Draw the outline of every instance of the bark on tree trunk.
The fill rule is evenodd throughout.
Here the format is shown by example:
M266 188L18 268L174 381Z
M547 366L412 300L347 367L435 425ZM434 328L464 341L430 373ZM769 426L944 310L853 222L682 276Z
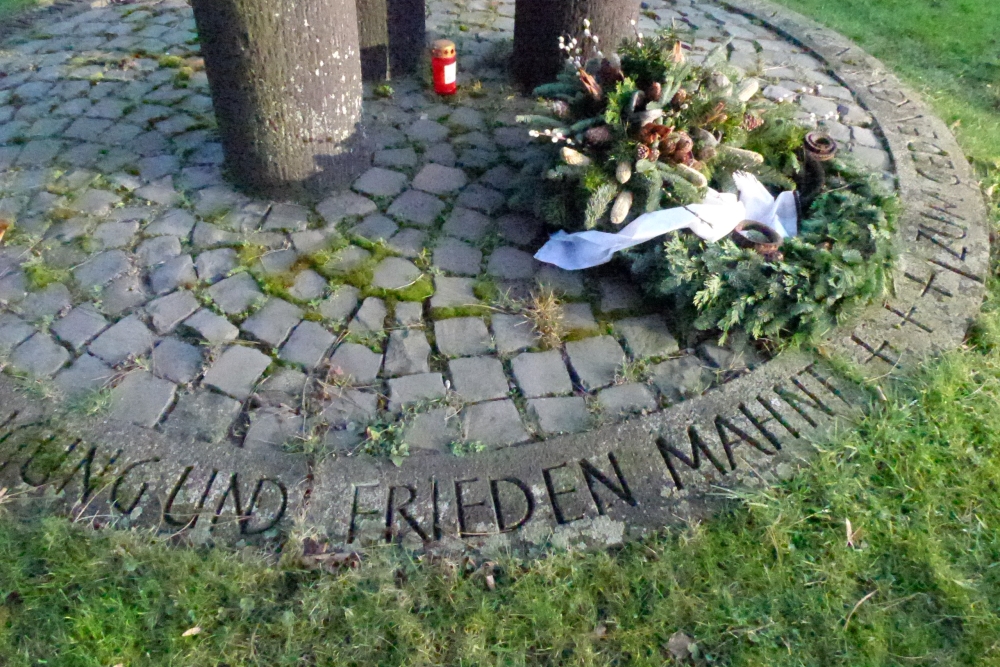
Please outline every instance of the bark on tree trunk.
M513 61L514 77L527 92L541 84L554 80L564 65L564 55L558 50L558 38L562 35L581 37L583 19L590 19L592 33L599 37L602 50L609 52L615 49L622 40L634 35L630 21L638 19L639 0L516 0Z
M425 46L425 0L357 0L357 6L363 78L367 81L378 81L413 73L418 65Z
M274 197L311 197L348 184L368 164L371 152L358 123L361 117L362 93L355 0L305 0L278 2L271 0L193 0L194 13L228 170L238 185L254 193Z

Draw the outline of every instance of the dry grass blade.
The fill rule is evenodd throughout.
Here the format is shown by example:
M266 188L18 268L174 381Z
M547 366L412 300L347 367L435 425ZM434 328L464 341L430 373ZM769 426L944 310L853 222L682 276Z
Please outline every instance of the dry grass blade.
M559 300L551 289L542 288L532 293L531 299L524 311L525 315L529 318L540 337L541 346L545 349L553 349L560 345L564 333L562 308Z

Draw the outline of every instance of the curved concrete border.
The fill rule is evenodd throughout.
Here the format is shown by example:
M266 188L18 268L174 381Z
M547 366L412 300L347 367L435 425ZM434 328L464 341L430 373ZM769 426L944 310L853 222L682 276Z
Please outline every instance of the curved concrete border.
M13 457L0 462L0 485L20 484L66 491L65 502L78 510L107 516L118 522L159 524L165 531L191 527L193 534L233 540L280 533L297 517L335 543L351 548L370 541L398 540L413 544L448 541L488 549L522 546L614 544L629 536L713 511L723 491L765 485L789 474L809 459L809 441L842 419L852 419L867 407L867 394L809 353L785 352L747 376L667 410L585 433L466 458L412 458L399 465L360 459L331 458L309 471L303 458L265 452L235 452L231 446L183 443L135 426L97 420L74 424L71 438L55 424L32 425L44 419L45 409L6 378L0 379L0 425ZM853 361L867 379L875 381L932 353L959 346L984 297L988 262L986 210L970 168L946 126L883 66L846 39L805 18L763 0L730 0L718 3L763 24L819 57L874 118L894 160L904 207L899 233L901 259L894 298L870 308L826 338L821 351ZM43 472L33 444L49 430L63 439L64 455L56 472ZM123 443L117 447L89 446L88 442Z

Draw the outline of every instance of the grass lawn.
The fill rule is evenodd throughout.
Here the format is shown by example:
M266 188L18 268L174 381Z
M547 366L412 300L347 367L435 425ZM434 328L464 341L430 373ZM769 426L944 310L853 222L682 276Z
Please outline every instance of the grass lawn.
M557 554L539 563L499 562L496 591L440 562L416 562L391 549L376 555L358 569L330 575L305 571L291 555L272 559L250 552L172 549L137 535L87 532L56 518L27 523L0 517L0 666L283 665L668 665L667 641L678 630L697 640L701 664L751 666L1000 665L1000 315L995 305L1000 292L994 283L983 316L966 349L948 354L897 385L882 410L854 429L825 444L814 466L778 488L746 497L712 520L606 553ZM987 0L782 0L858 41L925 93L956 133L987 179L995 181L1000 149L1000 45L1000 3ZM844 530L847 519L858 533L850 547Z
M0 0L0 19L2 19L28 8L37 4L36 0Z

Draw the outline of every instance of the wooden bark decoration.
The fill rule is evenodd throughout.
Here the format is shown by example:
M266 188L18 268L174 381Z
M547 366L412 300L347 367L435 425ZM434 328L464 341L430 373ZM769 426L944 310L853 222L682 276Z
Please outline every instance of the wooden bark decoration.
M367 81L378 81L413 73L420 61L425 47L425 0L357 0L357 8L363 79Z
M358 124L361 117L362 93L355 0L299 0L291 3L268 0L193 0L193 7L228 171L236 184L253 193L274 197L299 197L318 194L347 184L368 164L370 153Z
M631 21L638 18L640 0L516 0L515 8L514 48L512 65L515 79L527 92L540 84L552 81L564 66L565 55L558 49L558 38L562 35L579 37L583 30L582 23L585 18L591 21L590 31L599 37L602 50L610 53L625 39L634 35ZM585 54L585 58L593 54Z

